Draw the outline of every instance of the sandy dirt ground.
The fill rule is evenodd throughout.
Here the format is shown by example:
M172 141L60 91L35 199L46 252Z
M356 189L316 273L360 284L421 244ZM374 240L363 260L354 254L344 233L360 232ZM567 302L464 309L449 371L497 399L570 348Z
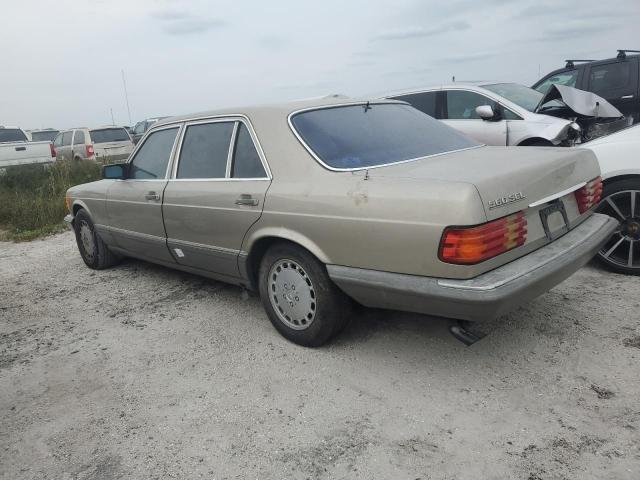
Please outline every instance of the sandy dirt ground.
M449 336L446 321L418 315L369 310L359 311L343 335L327 347L313 350L292 345L279 336L268 321L257 298L233 287L130 259L108 271L94 272L83 265L70 232L24 244L0 243L0 477L4 479L192 479L526 479L640 479L640 278L624 277L590 265L547 294L490 325L491 335L469 348Z

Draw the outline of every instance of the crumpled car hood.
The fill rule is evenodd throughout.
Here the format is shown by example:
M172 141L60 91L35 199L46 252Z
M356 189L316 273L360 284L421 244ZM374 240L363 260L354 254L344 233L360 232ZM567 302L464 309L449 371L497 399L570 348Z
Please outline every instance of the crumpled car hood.
M606 100L596 94L571 87L563 85L553 84L548 90L539 103L535 110L538 114L542 106L553 100L559 100L576 113L583 116L603 118L618 118L624 116L621 112Z

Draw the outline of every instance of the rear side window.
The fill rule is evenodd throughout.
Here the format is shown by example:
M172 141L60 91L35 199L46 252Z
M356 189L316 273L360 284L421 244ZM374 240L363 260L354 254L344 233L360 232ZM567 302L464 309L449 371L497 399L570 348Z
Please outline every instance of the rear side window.
M561 72L550 76L537 86L534 89L542 93L546 93L551 85L556 84L568 86L575 87L578 75L578 70L573 70L571 71Z
M447 119L480 119L476 112L476 107L486 105L492 106L494 110L498 107L494 101L484 96L474 92L459 90L451 90L446 92Z
M129 178L136 179L164 179L177 133L179 128L176 127L155 132L150 135L139 149L132 161L129 172Z
M231 178L263 178L267 177L259 155L248 130L246 126L240 122L237 130L231 174Z
M415 108L435 118L438 118L436 107L438 92L422 92L424 93L419 93L393 97L396 100L404 101L410 104Z
M66 146L71 145L72 137L72 131L68 131L63 133L62 142L62 146Z
M332 107L301 112L291 116L292 126L307 146L324 164L337 169L357 169L394 163L481 145L452 128L410 106L401 104L371 104Z
M85 143L85 136L84 132L80 130L76 130L74 134L73 144L76 145Z
M124 128L109 128L107 129L101 129L91 130L90 133L91 138L94 144L113 142L129 141L130 138L127 132Z
M26 137L22 130L18 129L6 129L2 128L0 131L0 143L7 142L14 142L27 141Z
M61 133L55 137L54 142L53 142L56 147L62 146L63 134Z
M590 73L590 90L596 94L603 93L613 90L624 89L629 86L631 77L631 62L616 62L592 67Z
M181 149L176 178L181 179L225 178L230 143L234 122L218 122L205 124L191 125L187 127Z

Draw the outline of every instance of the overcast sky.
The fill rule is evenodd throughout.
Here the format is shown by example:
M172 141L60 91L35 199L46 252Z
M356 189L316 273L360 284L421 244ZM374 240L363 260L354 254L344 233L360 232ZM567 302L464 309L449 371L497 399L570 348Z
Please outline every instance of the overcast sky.
M177 0L2 0L0 39L0 124L18 125L24 128L87 126L111 124L111 108L117 124L129 124L120 71L125 71L132 123L149 116L179 114L235 105L244 105L336 93L357 95L448 82L453 74L458 80L509 80L531 85L540 75L563 65L564 58L604 58L614 56L617 48L639 49L640 0L565 0L561 2L538 0L329 0L309 2L305 0L235 1Z

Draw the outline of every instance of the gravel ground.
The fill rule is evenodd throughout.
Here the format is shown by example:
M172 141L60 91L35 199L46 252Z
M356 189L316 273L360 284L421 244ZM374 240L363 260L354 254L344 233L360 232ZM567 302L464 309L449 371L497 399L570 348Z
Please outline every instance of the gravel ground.
M39 241L19 244L0 243L0 477L8 479L110 479L122 478L293 479L353 478L364 479L640 479L640 277L630 278L588 266L551 292L490 325L491 335L467 348L448 334L446 321L418 315L369 310L358 312L344 334L328 347L312 350L287 343L270 325L258 300L237 288L133 260L107 271L93 272L83 265L70 232Z

